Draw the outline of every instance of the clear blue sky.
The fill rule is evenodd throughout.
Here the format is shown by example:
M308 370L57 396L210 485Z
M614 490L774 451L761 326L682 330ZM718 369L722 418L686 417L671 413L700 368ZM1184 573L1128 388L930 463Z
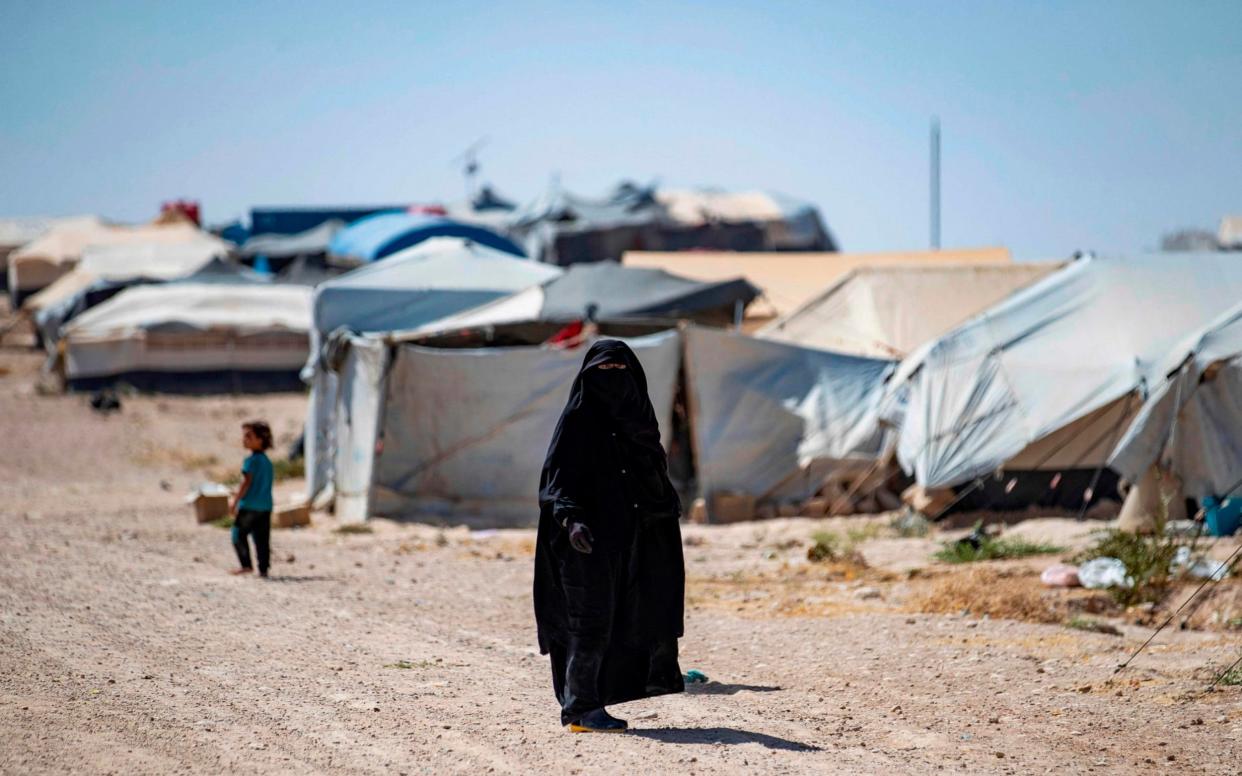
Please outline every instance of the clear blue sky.
M97 212L117 219L147 219L164 198L198 197L210 221L241 215L253 204L376 203L454 199L464 188L451 159L479 136L492 138L482 155L484 177L513 198L536 195L555 171L572 190L597 194L622 177L681 185L767 188L814 200L846 250L921 249L927 242L927 136L929 116L940 115L944 133L943 241L946 246L1006 244L1021 258L1060 256L1077 249L1128 251L1156 247L1161 233L1182 226L1214 227L1225 212L1242 212L1242 2L1196 2L631 3L43 2L0 0L0 214Z

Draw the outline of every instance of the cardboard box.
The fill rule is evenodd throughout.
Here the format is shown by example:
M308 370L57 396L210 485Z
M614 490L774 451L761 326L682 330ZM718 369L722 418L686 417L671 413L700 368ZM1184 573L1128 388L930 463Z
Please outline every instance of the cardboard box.
M197 523L201 524L213 522L230 514L229 505L229 495L217 495L197 494L190 503L194 506Z
M310 525L310 504L298 504L278 506L273 510L271 523L273 528L289 528L297 526Z

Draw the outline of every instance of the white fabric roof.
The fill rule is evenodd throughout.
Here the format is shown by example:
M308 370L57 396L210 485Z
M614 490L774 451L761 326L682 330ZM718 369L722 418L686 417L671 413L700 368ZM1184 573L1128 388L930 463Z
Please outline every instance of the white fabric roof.
M310 289L304 286L279 285L174 283L131 287L104 303L73 319L62 331L66 339L128 336L145 330L187 328L201 330L224 329L245 333L278 330L306 332L310 324Z
M1056 262L989 265L929 265L867 266L856 268L818 296L757 332L758 337L810 347L879 358L900 358L1009 295L1060 267Z
M1128 258L1083 258L1021 291L916 352L904 362L894 379L889 416L902 422L897 457L925 486L950 486L1003 466L1033 443L1120 399L1153 379L1153 370L1174 343L1242 299L1242 262L1225 253L1165 254ZM1103 461L1082 461L1087 467Z
M361 332L379 332L410 329L483 304L560 276L561 270L479 245L459 238L434 238L319 285L315 295L314 312L315 329L321 337L342 325Z
M542 285L531 287L513 294L441 319L434 320L410 330L392 333L395 339L405 339L428 333L454 331L483 326L539 320L544 307L545 295Z
M1209 495L1224 496L1242 480L1242 352L1242 302L1180 342L1158 362L1155 372L1167 376L1156 384L1140 412L1110 456L1110 465L1132 482L1137 482L1152 464L1162 462L1180 476L1186 495L1200 499Z
M139 278L158 280L169 280L191 275L217 257L227 256L230 247L222 240L204 232L199 232L196 236L183 242L142 241L118 244L92 245L83 249L81 259L74 269L25 301L22 309L35 312L66 298L89 286L97 280L120 281Z
M107 225L97 221L87 220L55 226L42 236L13 252L10 257L10 262L15 263L21 260L35 259L54 264L74 263L80 260L85 249L91 246L116 245L126 243L178 243L202 240L210 236L191 224L181 223L128 226Z

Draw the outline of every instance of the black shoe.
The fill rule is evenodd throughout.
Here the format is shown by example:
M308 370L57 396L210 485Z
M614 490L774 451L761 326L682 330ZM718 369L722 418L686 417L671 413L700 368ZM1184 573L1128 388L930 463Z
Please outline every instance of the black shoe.
M568 726L570 732L588 732L617 733L626 731L629 725L626 721L611 716L603 707L587 713L575 722L571 722Z

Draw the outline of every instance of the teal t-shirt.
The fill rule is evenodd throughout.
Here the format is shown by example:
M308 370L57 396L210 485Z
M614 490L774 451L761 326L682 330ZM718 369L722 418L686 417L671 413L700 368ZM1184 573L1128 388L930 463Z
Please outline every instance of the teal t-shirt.
M244 510L269 511L273 508L272 493L273 471L272 463L263 452L254 452L243 462L242 469L243 474L251 474L250 486L239 502L238 508Z

